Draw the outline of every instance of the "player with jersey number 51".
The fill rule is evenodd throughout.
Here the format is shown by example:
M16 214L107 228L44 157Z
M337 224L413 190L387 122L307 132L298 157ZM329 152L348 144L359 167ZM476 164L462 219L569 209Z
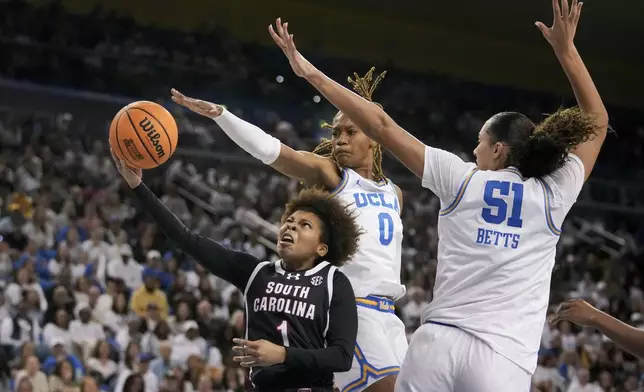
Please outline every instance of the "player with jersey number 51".
M331 392L333 388L333 373L350 369L357 330L357 309L352 287L348 279L338 268L356 252L361 231L351 210L325 192L315 189L306 190L286 205L279 233L277 251L281 259L276 262L261 261L246 253L231 250L210 239L193 233L143 184L141 170L128 167L113 155L118 170L146 211L153 217L165 235L212 273L236 286L244 293L246 331L244 339L235 339L237 356L232 358L243 366L250 368L250 380L255 391L292 391Z
M402 392L511 392L528 391L535 368L549 297L550 282L561 225L593 168L607 133L608 116L599 94L573 42L582 7L577 0L551 0L555 23L549 28L537 21L537 27L552 47L574 91L579 107L559 110L536 125L523 114L512 112L498 113L485 122L478 135L478 144L474 152L476 163L467 163L452 153L425 145L399 126L381 109L330 79L317 69L298 52L287 26L278 20L276 28L269 27L271 35L288 59L294 72L308 81L370 137L390 151L440 199L438 261L433 300L423 312L424 324L413 335L395 389Z

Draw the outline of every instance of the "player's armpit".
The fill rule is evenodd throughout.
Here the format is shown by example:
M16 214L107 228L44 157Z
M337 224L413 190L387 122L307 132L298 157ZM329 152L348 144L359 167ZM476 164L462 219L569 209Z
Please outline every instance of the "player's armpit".
M339 185L342 179L337 166L332 160L307 151L297 151L286 145L282 144L279 156L270 166L287 176L302 182L307 186L322 186L327 189L334 189Z
M229 282L243 291L252 273L259 262L256 258L248 254L231 250L213 240L194 233L183 224L156 196L145 184L141 184L132 190L139 200L141 205L155 220L166 236L174 242L185 252L194 258L211 273Z
M466 173L474 168L475 164L465 162L458 156L450 152L440 149L426 146L424 150L424 167L422 177L422 186L432 191L444 203L450 202L456 195Z
M555 196L551 201L551 207L556 208L562 206L568 210L575 203L587 177L586 170L583 160L574 153L570 153L567 158L563 166L552 173L542 178L554 192Z

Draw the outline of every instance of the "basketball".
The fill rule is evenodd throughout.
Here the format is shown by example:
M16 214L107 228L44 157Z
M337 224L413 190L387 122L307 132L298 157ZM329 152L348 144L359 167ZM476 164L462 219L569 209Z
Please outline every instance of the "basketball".
M142 169L152 169L166 162L172 155L176 149L178 140L178 128L172 115L162 106L156 103L147 101L139 101L127 105L118 112L112 121L109 133L109 143L116 157L122 160L130 167Z

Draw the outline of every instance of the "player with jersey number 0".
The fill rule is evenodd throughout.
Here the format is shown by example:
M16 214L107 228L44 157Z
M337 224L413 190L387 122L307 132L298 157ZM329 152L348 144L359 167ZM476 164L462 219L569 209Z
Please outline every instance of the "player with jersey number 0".
M506 392L528 391L535 368L549 297L550 282L561 225L593 168L607 133L608 116L599 94L573 42L582 6L577 0L552 0L554 22L550 29L538 21L536 25L553 49L574 91L579 107L559 110L536 125L523 114L512 112L499 113L488 119L478 134L479 141L474 153L477 163L467 163L452 153L425 145L403 129L380 108L333 81L318 70L298 52L288 26L278 21L275 28L269 27L271 36L287 57L295 73L304 78L376 142L389 150L440 199L438 261L433 300L422 314L424 324L414 333L396 384L396 391L430 392L469 391L484 392Z
M356 252L361 231L352 212L338 200L329 197L328 193L315 189L306 190L286 205L279 233L277 251L281 259L274 263L259 260L249 254L231 250L210 239L191 232L142 182L142 170L128 167L113 155L118 170L144 208L155 220L165 235L212 273L236 286L244 294L246 314L246 333L244 339L235 339L237 356L233 359L250 370L250 381L258 391L292 391L331 392L333 388L333 373L350 369L357 330L357 315L355 298L349 279L337 269Z
M332 131L330 139L325 139L311 152L294 150L256 126L235 116L220 105L186 96L173 89L172 94L173 101L197 113L213 119L232 140L248 153L287 176L301 181L305 186L318 186L330 191L334 198L349 206L357 213L357 221L364 231L357 253L341 270L352 283L358 308L358 333L355 347L353 365L350 371L336 374L335 381L342 391L358 392L367 389L371 392L392 392L407 348L405 325L395 314L394 301L406 294L400 279L402 236L402 194L399 188L384 175L381 165L382 155L380 146L368 137L342 112L336 114L332 124L323 125ZM356 74L348 80L357 94L371 102L373 93L385 74L373 77L374 67L362 77Z

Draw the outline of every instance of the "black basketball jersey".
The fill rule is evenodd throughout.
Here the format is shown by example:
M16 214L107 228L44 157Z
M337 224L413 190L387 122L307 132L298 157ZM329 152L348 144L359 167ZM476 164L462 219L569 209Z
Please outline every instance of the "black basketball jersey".
M333 281L337 268L324 261L307 271L287 272L281 266L281 261L273 262L263 262L258 264L250 278L244 293L246 303L247 321L246 339L251 340L264 339L279 345L309 349L317 349L326 347L326 334L328 329L330 304L333 297ZM251 381L266 385L266 381L277 381L276 377L288 377L288 382L295 386L302 384L296 380L301 378L310 382L310 376L296 372L287 375L279 365L273 368L251 370ZM281 380L278 385L284 385Z
M279 390L291 388L332 388L334 372L348 371L351 366L357 331L357 310L354 293L348 278L325 260L309 270L297 271L284 271L281 262L261 262L250 254L231 250L212 240L192 232L142 183L133 190L142 205L155 219L162 231L184 251L192 256L211 273L233 284L244 292L246 307L246 339L254 341L263 339L287 348L284 364L251 369L251 379L255 387L264 390Z

